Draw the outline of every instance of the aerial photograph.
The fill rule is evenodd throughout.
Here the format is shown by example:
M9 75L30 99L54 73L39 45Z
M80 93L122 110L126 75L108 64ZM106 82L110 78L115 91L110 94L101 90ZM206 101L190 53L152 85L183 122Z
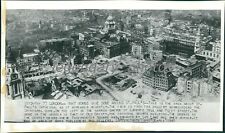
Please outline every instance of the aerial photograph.
M6 98L10 100L24 99L29 100L98 100L132 101L141 100L145 101L198 102L220 102L221 84L221 75L220 71L221 63L221 10L130 10L124 9L116 10L94 9L58 10L7 9L6 30L6 37L5 41L6 47Z

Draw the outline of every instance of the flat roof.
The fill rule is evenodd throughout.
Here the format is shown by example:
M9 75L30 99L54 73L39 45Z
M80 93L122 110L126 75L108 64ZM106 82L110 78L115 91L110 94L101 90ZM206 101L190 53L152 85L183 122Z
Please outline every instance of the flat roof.
M26 53L28 54L23 54L23 57L27 58L25 57L31 57L39 55L36 53Z
M68 38L60 38L58 39L52 39L42 40L39 42L44 42L44 43L48 42L52 42L63 41L72 40Z

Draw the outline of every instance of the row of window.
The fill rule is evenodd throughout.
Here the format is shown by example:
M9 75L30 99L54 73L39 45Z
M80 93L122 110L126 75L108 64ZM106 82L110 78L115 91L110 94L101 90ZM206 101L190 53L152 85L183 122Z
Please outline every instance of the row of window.
M149 86L157 87L167 89L168 88L168 84L162 84L154 83L143 81L143 83Z
M219 55L211 52L207 52L205 51L201 53L203 54L201 55L211 56L209 57L219 58Z
M165 82L159 81L155 81L149 80L145 80L142 82L146 82L156 85L161 85L165 86L163 85L167 86L168 85L168 81L163 81Z
M31 77L44 75L54 73L53 71L47 71L49 72L44 72L32 73L24 75L24 79L25 78Z

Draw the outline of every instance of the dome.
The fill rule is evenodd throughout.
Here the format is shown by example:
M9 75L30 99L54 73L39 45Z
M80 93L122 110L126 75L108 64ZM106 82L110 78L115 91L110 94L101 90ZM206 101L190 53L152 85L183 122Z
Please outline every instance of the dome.
M107 19L107 21L112 21L113 19L113 18L110 14Z

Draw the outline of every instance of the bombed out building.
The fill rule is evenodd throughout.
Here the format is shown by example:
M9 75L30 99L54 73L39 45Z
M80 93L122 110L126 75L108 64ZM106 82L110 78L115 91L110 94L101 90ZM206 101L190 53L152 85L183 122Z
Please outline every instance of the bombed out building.
M67 52L64 50L66 50L70 48L72 43L72 39L70 38L52 38L54 39L49 39L40 41L41 43L41 47L44 49L48 49L59 52Z
M175 86L176 82L175 77L171 72L166 69L164 65L157 65L156 67L150 68L146 71L144 73L142 78L142 82L148 86L150 86L156 89L158 89L164 91L168 91L173 87Z

